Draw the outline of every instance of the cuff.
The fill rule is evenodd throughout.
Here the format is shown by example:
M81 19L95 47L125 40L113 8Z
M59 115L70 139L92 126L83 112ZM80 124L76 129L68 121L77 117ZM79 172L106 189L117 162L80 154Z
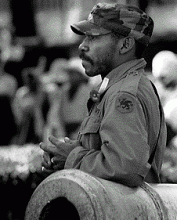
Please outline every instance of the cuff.
M64 169L68 169L72 168L79 169L80 167L81 161L82 163L82 158L87 154L89 150L87 150L80 146L79 146L75 148L74 148L70 153L67 158L65 164Z

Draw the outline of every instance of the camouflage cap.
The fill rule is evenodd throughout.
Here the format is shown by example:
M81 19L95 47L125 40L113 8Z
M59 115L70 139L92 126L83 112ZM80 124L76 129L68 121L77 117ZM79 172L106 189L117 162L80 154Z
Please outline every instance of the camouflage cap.
M116 3L112 4L104 3L99 3L94 6L87 19L71 25L71 29L77 34L82 35L101 35L113 32L113 33L124 36L131 36L144 45L148 45L153 31L154 23L151 17L150 17L144 12L138 8L134 6L121 5Z

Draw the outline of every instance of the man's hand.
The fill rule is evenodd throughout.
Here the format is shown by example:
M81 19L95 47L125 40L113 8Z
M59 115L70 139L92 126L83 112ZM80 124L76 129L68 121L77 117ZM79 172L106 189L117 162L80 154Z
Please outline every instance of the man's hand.
M59 140L53 136L50 136L49 138L50 144L40 143L40 148L44 151L42 164L43 168L43 172L44 171L50 174L51 173L57 170L60 170L64 168L65 162L69 154L75 147L79 146L79 141L75 140L70 140L68 137L64 138L64 142Z

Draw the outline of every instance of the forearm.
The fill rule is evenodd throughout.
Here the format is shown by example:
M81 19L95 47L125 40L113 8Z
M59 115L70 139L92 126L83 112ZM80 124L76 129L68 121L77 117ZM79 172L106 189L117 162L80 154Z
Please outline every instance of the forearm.
M128 171L128 170L125 172L120 165L120 161L114 159L110 162L109 156L105 157L104 153L106 153L106 152L91 150L87 150L80 146L74 149L69 155L65 163L65 169L71 169L69 168L79 169L88 173L95 176L112 181L118 182L131 187L135 187L141 185L142 181L143 181L143 177L135 172Z

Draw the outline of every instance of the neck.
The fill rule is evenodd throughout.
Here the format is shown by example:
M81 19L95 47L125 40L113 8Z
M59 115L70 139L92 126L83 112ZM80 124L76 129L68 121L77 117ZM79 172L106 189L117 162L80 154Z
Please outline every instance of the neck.
M113 66L112 64L112 69L106 74L101 75L101 78L104 79L109 73L110 72L114 69L123 64L132 60L134 60L138 58L135 56L128 56L126 57L122 57L122 60L120 57L119 61L118 59L116 63L115 61Z

